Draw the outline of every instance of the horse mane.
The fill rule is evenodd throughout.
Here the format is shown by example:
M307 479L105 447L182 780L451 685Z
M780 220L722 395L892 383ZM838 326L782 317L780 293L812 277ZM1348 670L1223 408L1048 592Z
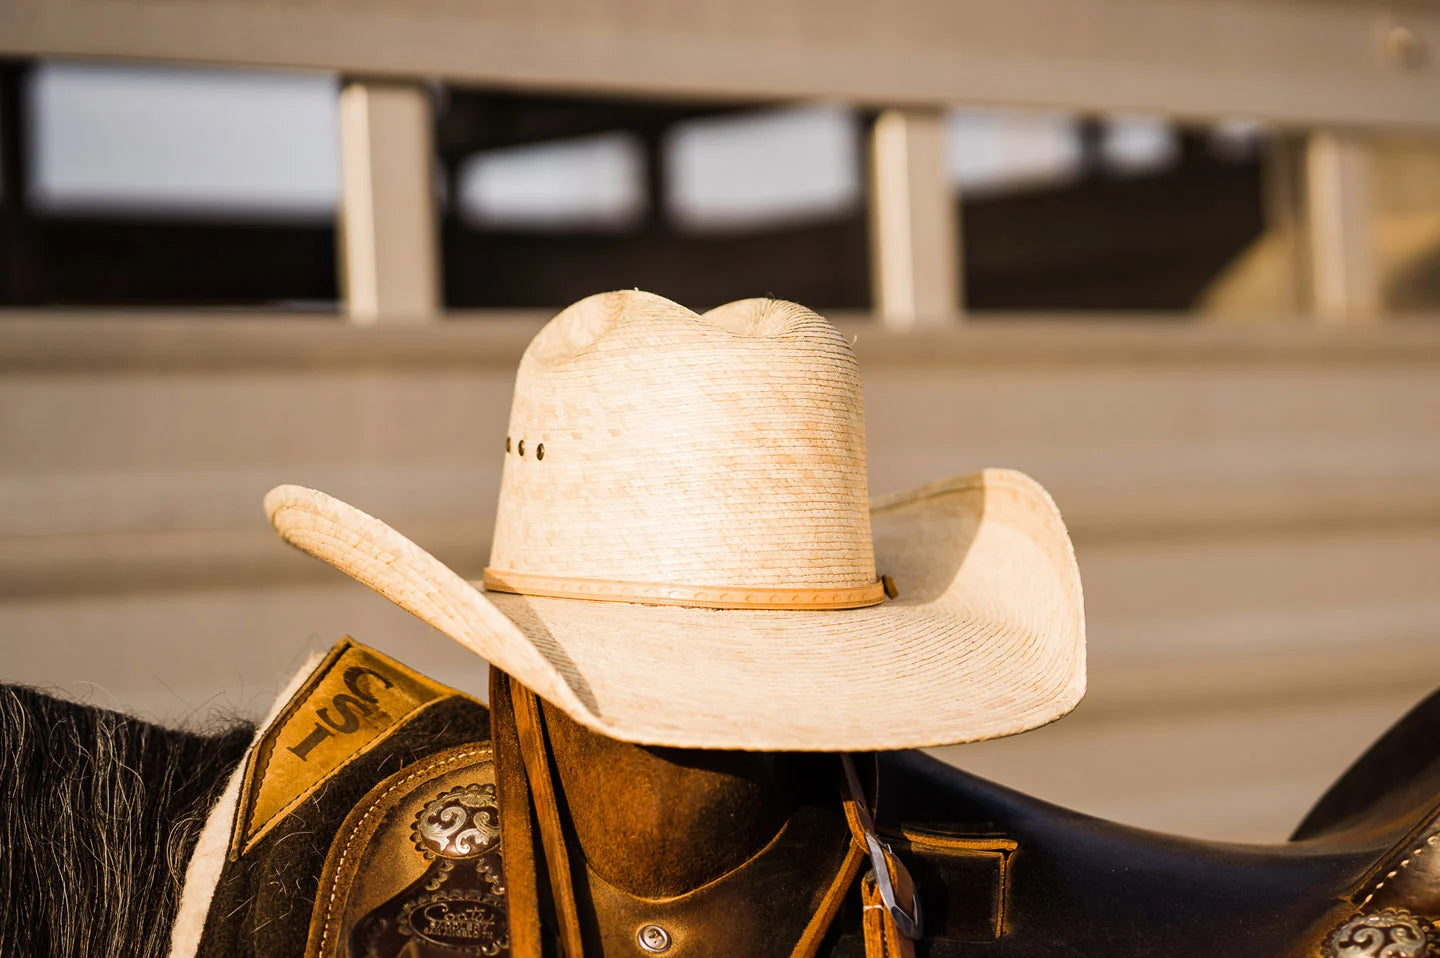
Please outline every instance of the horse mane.
M186 867L206 816L252 738L253 727L236 721L213 734L167 728L115 711L62 700L23 686L0 685L0 955L90 956L123 954L137 958L165 957Z

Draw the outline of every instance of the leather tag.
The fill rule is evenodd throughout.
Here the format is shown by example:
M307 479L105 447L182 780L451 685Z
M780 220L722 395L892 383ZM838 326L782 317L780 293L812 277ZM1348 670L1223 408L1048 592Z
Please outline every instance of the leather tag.
M243 854L277 822L312 794L350 760L376 746L418 710L435 701L460 693L346 637L336 645L280 712L249 755L232 838L231 861Z

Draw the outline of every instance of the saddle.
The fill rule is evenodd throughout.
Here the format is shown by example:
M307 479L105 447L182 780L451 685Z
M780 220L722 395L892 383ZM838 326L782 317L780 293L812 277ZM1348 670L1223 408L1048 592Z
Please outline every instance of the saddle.
M1279 956L1334 958L1433 956L1440 952L1440 692L1428 698L1395 725L1330 788L1284 845L1234 845L1155 834L1071 812L965 773L914 750L856 755L749 753L635 746L587 730L496 669L488 707L347 638L307 674L263 727L206 827L190 865L171 955L415 957L483 955L852 956Z

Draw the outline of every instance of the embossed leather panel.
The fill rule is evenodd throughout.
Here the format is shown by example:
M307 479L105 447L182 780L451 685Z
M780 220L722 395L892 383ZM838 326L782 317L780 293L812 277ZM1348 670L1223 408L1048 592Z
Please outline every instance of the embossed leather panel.
M489 742L456 747L422 760L380 782L351 812L334 839L323 872L312 917L307 955L322 958L493 958L509 953L506 892L493 755Z
M1336 905L1309 936L1309 942L1294 951L1305 958L1437 958L1440 954L1440 809L1434 809L1364 874L1346 901Z
M1440 809L1431 812L1426 823L1401 841L1393 854L1375 868L1362 883L1362 894L1358 903L1362 910L1401 907L1429 916L1440 918Z

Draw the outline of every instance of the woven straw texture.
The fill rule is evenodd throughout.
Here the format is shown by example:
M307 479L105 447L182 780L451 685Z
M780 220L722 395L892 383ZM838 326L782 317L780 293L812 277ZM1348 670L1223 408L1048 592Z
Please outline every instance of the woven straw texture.
M722 586L845 587L874 583L858 364L839 332L814 313L791 303L752 300L721 307L702 318L660 297L636 292L589 297L560 314L534 339L519 366L490 567L498 570L614 580Z
M570 598L488 591L465 581L385 524L321 492L285 485L267 495L266 510L282 537L351 575L512 674L577 720L612 737L654 745L773 750L868 750L937 745L1013 734L1052 721L1077 704L1085 687L1083 601L1073 551L1058 512L1040 485L1018 473L996 469L938 483L871 505L867 499L859 373L853 354L833 326L803 307L769 300L744 300L700 316L664 299L636 291L591 297L560 314L535 338L518 372L491 565L496 572L593 583L601 591L618 583L659 584L684 603L687 589L826 590L871 586L880 572L894 578L899 596L854 609L712 608Z

